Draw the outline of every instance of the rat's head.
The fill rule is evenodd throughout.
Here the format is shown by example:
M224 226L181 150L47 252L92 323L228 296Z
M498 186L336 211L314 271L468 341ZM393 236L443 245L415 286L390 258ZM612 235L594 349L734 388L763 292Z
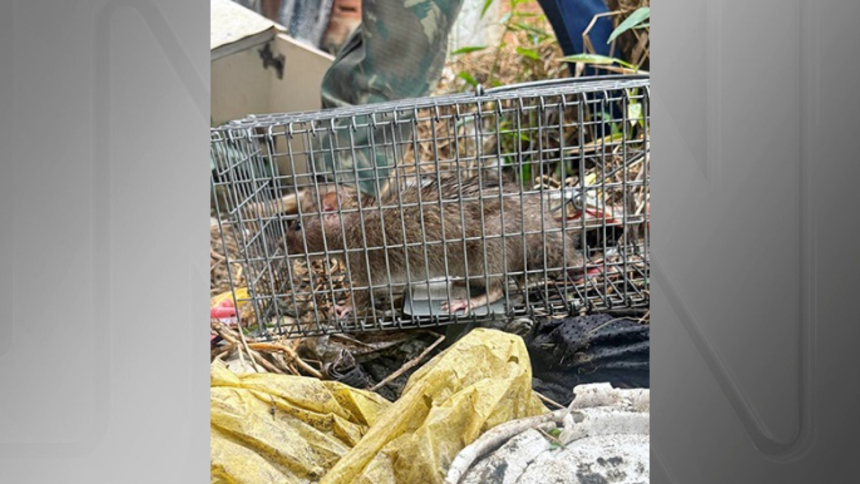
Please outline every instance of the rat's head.
M323 194L318 204L316 198L307 194L302 199L302 215L298 218L289 222L286 228L286 239L287 249L290 254L320 253L327 249L341 249L343 245L341 230L341 216L337 211L339 190ZM325 244L323 240L323 232L325 232Z

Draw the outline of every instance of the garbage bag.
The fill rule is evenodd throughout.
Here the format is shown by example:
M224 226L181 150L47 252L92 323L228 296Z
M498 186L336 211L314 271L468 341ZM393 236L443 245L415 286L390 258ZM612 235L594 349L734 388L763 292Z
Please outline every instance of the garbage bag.
M399 400L391 403L371 392L353 389L337 382L324 382L309 378L266 374L234 375L221 365L212 364L212 482L249 483L268 482L373 483L377 484L422 483L442 483L450 463L460 450L491 428L506 421L548 412L531 390L531 366L524 342L520 337L499 331L478 328L432 359L412 375Z
M641 323L637 318L617 317L607 314L596 314L541 322L536 328L533 339L526 343L533 362L533 388L545 396L563 405L568 405L573 397L571 389L583 384L609 382L616 388L650 388L650 325Z
M478 328L432 359L411 377L400 398L383 413L355 448L345 455L322 480L323 484L346 483L424 483L443 483L449 465L460 450L491 428L507 421L548 412L531 390L531 366L524 342L521 337L495 330Z
M311 378L264 373L237 375L229 371L222 362L216 361L211 365L210 405L211 483L268 484L274 482L315 483L344 455L354 446L390 403L374 393L356 390L339 383L322 381Z

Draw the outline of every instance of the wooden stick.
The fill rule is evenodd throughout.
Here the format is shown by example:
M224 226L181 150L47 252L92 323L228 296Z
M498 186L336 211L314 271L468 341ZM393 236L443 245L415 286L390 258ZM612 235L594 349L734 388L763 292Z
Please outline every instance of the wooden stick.
M238 339L235 335L225 324L218 322L212 322L213 327L223 338L229 342L239 346L239 355L240 361L244 364L243 348L251 359L251 363L256 372L261 372L257 365L258 363L270 372L282 374L285 373L267 361L259 354L250 349L242 331L238 328Z
M406 371L415 366L446 338L442 334L433 344L429 346L419 355L405 364L399 369L369 389L371 391L375 391L389 383L401 375Z
M291 361L297 364L308 373L319 379L323 379L323 375L304 361L289 347L275 343L262 342L260 343L254 343L250 344L250 347L255 350L275 352L281 351L287 354Z
M565 406L560 404L549 398L536 391L533 392L538 396L539 399L559 408L566 408Z
M255 360L256 360L252 354L247 342L244 336L244 334L241 328L236 328L242 345L248 354L252 358L251 361L253 368L259 373L260 371ZM241 356L241 350L240 353Z
M259 362L261 366L262 366L269 371L274 373L281 374L285 374L284 372L266 360L263 356L256 352L249 350L252 358L252 362Z

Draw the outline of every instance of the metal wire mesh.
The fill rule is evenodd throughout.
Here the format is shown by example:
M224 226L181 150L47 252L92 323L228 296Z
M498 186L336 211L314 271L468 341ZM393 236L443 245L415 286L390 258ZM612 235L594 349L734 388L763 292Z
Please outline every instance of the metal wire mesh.
M246 287L248 297L235 298L253 309L244 323L290 336L370 330L435 326L455 322L478 322L527 316L553 316L649 304L649 78L619 76L593 79L550 81L461 94L306 113L255 116L211 130L212 190L233 291ZM355 181L373 189L358 197ZM359 162L363 159L385 160L375 165Z

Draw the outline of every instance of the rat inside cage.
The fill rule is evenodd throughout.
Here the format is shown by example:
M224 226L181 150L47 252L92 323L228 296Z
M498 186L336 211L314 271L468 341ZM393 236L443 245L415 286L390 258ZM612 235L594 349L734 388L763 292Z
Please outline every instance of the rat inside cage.
M229 238L236 251L227 255L231 290L246 289L248 298L236 297L237 303L249 303L258 329L293 336L381 329L435 326L455 322L478 322L527 316L558 316L649 304L649 78L642 76L614 76L601 78L560 80L504 87L491 90L306 113L254 116L211 130L213 200L225 250Z

